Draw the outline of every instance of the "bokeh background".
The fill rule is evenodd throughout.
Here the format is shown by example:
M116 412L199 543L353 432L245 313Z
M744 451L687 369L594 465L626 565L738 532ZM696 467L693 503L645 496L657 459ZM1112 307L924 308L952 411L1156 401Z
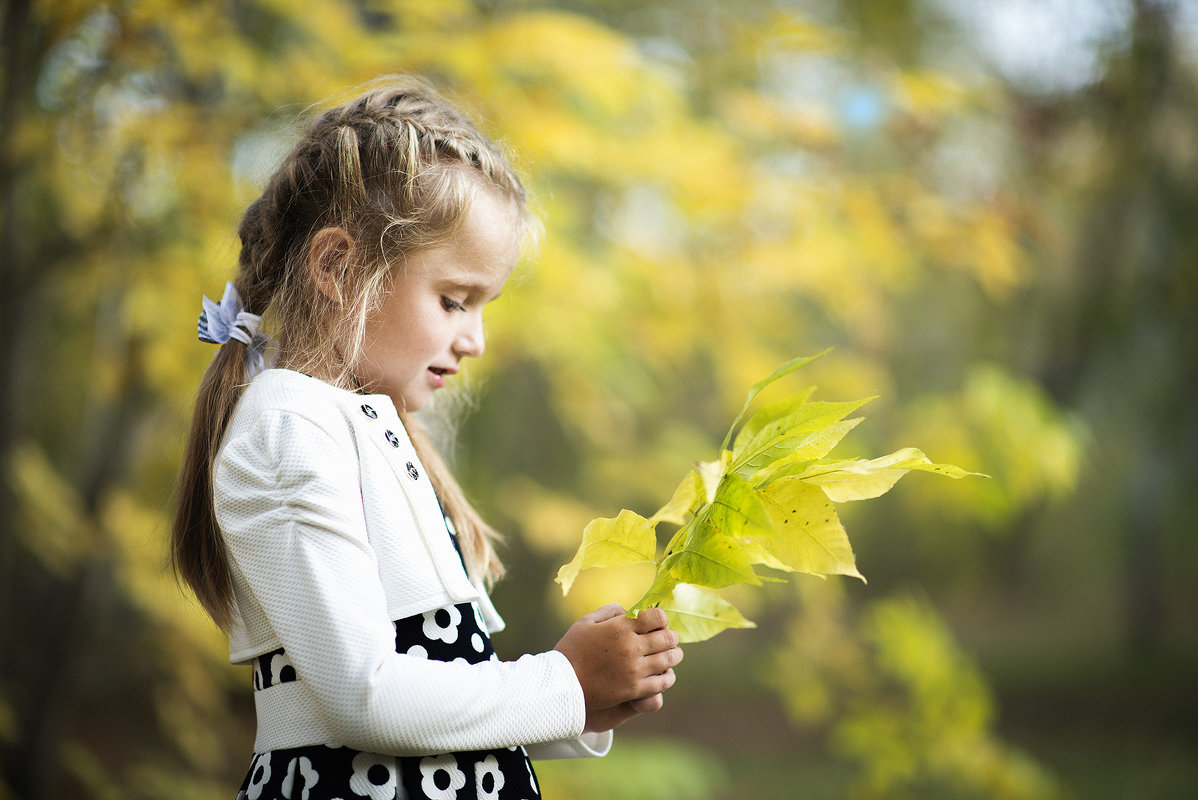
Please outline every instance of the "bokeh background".
M212 351L194 338L201 293L218 297L237 260L236 223L311 106L385 72L422 73L467 107L514 153L546 225L544 245L489 314L489 352L429 417L477 504L506 535L510 577L494 592L510 626L496 641L505 656L550 648L573 617L604 601L634 602L642 575L595 571L565 600L551 580L592 517L656 510L694 461L711 459L747 388L787 358L835 348L779 390L816 385L821 400L878 396L838 454L870 457L907 445L992 477L954 482L915 473L884 498L843 509L866 583L804 577L734 595L758 626L691 646L663 712L625 727L607 760L541 766L548 798L1188 798L1198 785L1198 509L1192 484L1198 473L1198 4L1187 0L443 0L92 2L6 0L0 39L0 798L232 798L248 761L253 732L249 671L227 665L223 640L163 567L173 484L194 389Z

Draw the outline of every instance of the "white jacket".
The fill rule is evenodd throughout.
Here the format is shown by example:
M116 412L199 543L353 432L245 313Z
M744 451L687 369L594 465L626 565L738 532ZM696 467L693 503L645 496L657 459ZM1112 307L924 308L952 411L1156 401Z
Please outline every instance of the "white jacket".
M276 369L257 375L236 406L214 468L216 514L228 550L238 611L230 632L230 661L240 663L284 647L300 679L254 692L258 721L255 751L323 744L401 756L527 745L535 758L604 754L610 745L611 733L581 735L585 714L582 690L567 658L555 651L525 656L514 662L435 662L395 652L394 620L454 603L477 602L489 633L504 627L486 593L465 576L435 495L389 397L350 393L296 372Z

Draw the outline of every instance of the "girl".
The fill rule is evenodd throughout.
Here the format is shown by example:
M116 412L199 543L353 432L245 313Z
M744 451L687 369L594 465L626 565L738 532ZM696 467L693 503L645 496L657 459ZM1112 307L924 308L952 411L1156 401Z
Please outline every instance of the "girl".
M232 662L252 665L258 726L254 755L238 798L539 798L530 757L604 755L612 729L640 713L657 710L683 655L662 611L650 610L631 620L614 604L582 617L550 651L506 663L495 656L488 635L504 626L483 588L503 572L492 545L496 534L479 517L410 417L459 370L463 359L483 354L482 310L500 294L530 226L522 185L496 146L422 83L391 78L355 100L321 115L246 213L240 227L240 271L218 304L205 298L199 337L222 345L202 381L186 452L173 531L173 563L229 639ZM258 330L265 315L273 322L277 367L260 372L268 339Z

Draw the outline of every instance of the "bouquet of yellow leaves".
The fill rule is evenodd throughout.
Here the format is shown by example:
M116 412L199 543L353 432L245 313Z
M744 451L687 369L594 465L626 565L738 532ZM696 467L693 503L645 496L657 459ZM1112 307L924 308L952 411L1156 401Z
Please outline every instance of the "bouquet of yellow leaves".
M668 503L649 518L624 509L614 518L595 519L583 530L583 541L572 561L560 568L556 579L566 594L582 569L640 563L655 565L652 584L628 615L653 606L665 609L682 642L703 641L730 627L754 627L735 607L713 591L737 584L759 585L771 579L758 574L755 567L819 575L846 575L865 580L857 569L848 537L833 504L882 496L909 470L927 471L955 478L976 475L951 465L933 463L920 451L910 447L870 460L828 461L826 456L863 418L845 418L873 398L846 402L811 401L813 388L764 406L739 425L758 394L770 384L821 356L792 359L753 387L725 437L718 460L698 463L685 477ZM662 552L658 549L657 526L662 522L678 527Z

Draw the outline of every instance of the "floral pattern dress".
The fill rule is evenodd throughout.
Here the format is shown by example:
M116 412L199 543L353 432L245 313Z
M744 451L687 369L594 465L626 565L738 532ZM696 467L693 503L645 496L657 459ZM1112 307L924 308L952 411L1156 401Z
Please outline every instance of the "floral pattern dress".
M422 757L396 757L336 747L317 745L255 753L236 800L475 800L535 800L541 796L530 758L523 747L429 755ZM463 660L471 664L497 659L477 605L471 602L440 608L395 621L397 652L438 661ZM257 657L253 662L253 687L257 691L300 678L282 649ZM446 525L453 536L452 523Z

